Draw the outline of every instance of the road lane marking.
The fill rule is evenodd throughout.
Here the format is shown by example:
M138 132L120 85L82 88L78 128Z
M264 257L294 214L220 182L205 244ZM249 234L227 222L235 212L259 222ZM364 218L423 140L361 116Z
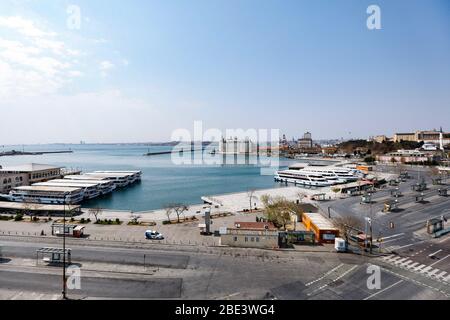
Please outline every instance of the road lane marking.
M382 242L385 242L386 239L389 239L401 236L405 234L406 233L399 233L401 234L396 234L391 236L383 237L381 238Z
M450 256L450 255L448 255L443 258L429 265L432 266L436 265L436 264L441 262Z
M441 249L437 251L428 255L430 257L434 256L440 252L444 250L442 249Z
M389 286L384 289L377 292L365 298L364 300L368 300L381 293L399 284L404 281L403 279Z

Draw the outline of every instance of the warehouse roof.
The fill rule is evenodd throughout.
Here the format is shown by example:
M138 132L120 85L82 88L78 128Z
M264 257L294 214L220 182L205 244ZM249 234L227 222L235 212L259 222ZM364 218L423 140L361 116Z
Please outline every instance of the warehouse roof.
M318 228L322 230L337 230L330 220L324 217L319 213L303 213L303 215L310 219L313 224Z
M3 167L0 171L5 172L13 172L11 171L18 172L33 172L49 170L57 170L63 168L61 167L43 164L29 163L30 164L16 165L18 166Z

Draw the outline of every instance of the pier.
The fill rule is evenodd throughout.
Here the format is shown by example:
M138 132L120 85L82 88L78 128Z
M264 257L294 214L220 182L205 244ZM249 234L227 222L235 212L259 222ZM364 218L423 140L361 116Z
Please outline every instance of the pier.
M3 156L11 156L30 155L35 155L54 154L73 153L73 151L72 150L52 151L48 151L28 152L22 151L10 150L12 151L0 152L0 157Z
M204 151L206 147L203 147L199 149L193 149L187 150L183 149L179 150L173 150L154 152L149 152L143 155L146 156L151 156L168 154L177 153L191 152Z

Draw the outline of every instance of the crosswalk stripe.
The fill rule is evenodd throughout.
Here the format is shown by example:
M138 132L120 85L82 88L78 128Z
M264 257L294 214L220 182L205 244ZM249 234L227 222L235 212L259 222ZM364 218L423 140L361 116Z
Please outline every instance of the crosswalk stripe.
M414 267L414 271L418 271L427 266L423 264L419 266L415 268Z
M396 261L395 262L396 265L401 263L409 259L407 258L403 258L401 259L400 259Z
M427 275L432 276L436 276L434 275L440 271L442 270L439 269L435 269Z
M447 276L447 277L443 279L444 281L449 282L450 282L450 275Z
M432 268L433 267L429 266L425 268L421 270L420 269L420 273L425 273L432 269Z
M407 269L409 269L413 268L418 265L420 264L416 262L412 264L408 266L407 265Z
M407 267L412 263L414 262L412 260L408 260L404 262L399 266L402 267Z
M387 260L387 261L394 262L399 259L401 259L401 257L399 256L393 256L392 258Z
M439 279L440 278L441 278L446 274L448 273L445 271L442 272L438 275L435 277Z

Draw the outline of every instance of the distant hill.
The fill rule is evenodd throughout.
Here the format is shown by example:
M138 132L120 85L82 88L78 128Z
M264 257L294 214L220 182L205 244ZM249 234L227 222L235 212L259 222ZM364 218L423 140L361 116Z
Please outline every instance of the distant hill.
M383 154L401 149L414 150L412 149L420 148L424 143L420 143L408 141L396 142L388 141L381 143L376 142L372 141L362 140L350 140L338 144L339 151L343 153L347 153L352 154L359 151L364 150L363 154L364 153L377 155L378 154Z

